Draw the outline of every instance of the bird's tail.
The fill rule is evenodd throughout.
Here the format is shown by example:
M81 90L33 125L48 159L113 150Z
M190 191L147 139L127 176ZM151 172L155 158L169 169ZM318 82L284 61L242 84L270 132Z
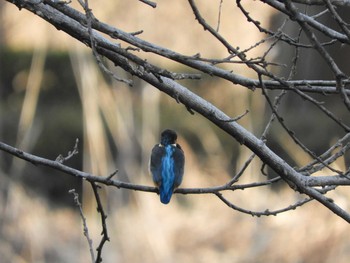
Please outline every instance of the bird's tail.
M160 194L160 200L163 204L167 204L169 203L173 193L173 189L171 187L167 188L164 187L164 184L162 184L159 190Z

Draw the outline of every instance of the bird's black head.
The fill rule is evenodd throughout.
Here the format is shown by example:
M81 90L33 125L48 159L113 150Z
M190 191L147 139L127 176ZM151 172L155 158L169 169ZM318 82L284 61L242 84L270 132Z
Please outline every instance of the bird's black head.
M165 129L161 134L161 144L165 146L171 144L175 144L177 139L177 135L175 131L169 129Z

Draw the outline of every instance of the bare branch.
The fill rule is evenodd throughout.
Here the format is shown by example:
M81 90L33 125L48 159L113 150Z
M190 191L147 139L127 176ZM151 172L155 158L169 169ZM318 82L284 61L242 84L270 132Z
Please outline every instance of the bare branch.
M262 216L271 216L271 215L275 216L281 213L296 209L296 208L301 206L313 200L312 198L306 198L293 204L281 209L273 210L271 211L267 209L264 211L258 212L260 211L252 211L235 205L226 198L220 193L217 193L216 196L228 206L234 210L253 216L261 217Z
M138 0L141 2L146 4L147 5L151 6L152 8L156 8L157 7L157 3L153 2L154 1L144 0Z
M77 137L73 150L68 152L68 154L65 158L64 156L60 154L56 159L57 162L63 163L72 158L73 156L78 154L79 153L78 148L79 139Z
M74 202L79 209L79 213L83 223L83 231L88 243L91 259L92 262L95 262L95 256L93 248L93 242L91 238L90 239L89 231L87 225L86 219L83 212L82 206L79 200L79 196L78 193L76 193L75 189L72 189L68 192L74 196Z
M107 217L106 213L104 211L102 204L101 199L98 192L98 186L95 182L91 181L90 181L94 194L97 205L97 210L101 217L102 231L101 235L102 235L101 241L100 242L96 250L97 250L97 255L95 263L103 262L102 261L102 250L104 245L106 241L110 241L110 239L108 233L106 221Z
M35 165L41 165L49 167L67 174L73 176L84 179L92 183L99 183L116 187L141 191L157 193L157 189L153 187L138 185L112 180L108 177L95 176L85 172L80 171L64 165L59 162L46 159L33 155L24 152L1 142L0 143L0 149L19 158L27 161ZM332 211L350 223L350 215L323 195L318 191L309 186L341 185L350 185L350 181L346 177L338 176L332 176L332 178L326 177L308 177L302 176L296 180L292 177L296 175L292 174L287 174L283 175L281 172L281 177L286 176L285 180L290 183L299 191L306 194L322 203ZM206 188L198 188L176 189L174 193L191 194L213 194L217 195L222 191L230 191L239 190L271 184L281 179L279 177L265 182L255 182L255 183L239 185L225 184L221 186ZM102 246L107 239L108 235L104 234ZM281 167L282 169L286 169L285 167Z
M339 33L339 32L328 27L309 16L302 13L298 13L297 12L298 16L297 20L307 24L311 27L316 29L332 39L336 39L341 42L349 44L350 42L350 41L345 34ZM292 10L288 10L285 3L280 1L272 0L266 0L264 2L290 17L291 17L296 20L295 13L294 15L289 12Z
M324 0L294 0L291 2L293 2L306 5L324 5ZM350 1L348 0L330 0L331 4L337 6L350 6Z

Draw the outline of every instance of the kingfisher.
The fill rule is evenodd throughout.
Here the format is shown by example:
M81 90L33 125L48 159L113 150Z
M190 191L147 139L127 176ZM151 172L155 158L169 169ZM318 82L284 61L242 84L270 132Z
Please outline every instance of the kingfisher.
M183 178L184 170L184 166L185 160L184 153L180 145L176 143L177 135L175 131L169 129L165 129L161 134L160 143L155 145L152 150L150 160L150 170L152 174L154 184L155 184L159 191L160 201L164 204L168 204L172 196L173 192L181 183Z

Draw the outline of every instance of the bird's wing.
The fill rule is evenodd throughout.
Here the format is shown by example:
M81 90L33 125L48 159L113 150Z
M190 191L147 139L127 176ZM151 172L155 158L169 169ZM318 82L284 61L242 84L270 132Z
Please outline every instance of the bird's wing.
M183 178L184 170L185 158L184 153L179 144L176 144L175 151L174 149L173 155L174 163L175 163L174 167L175 179L174 184L174 188L178 187L181 183Z
M151 153L150 162L150 166L149 164L150 171L152 174L153 180L156 186L160 186L162 182L161 168L162 166L162 159L165 153L165 151L164 147L158 144L154 146Z

